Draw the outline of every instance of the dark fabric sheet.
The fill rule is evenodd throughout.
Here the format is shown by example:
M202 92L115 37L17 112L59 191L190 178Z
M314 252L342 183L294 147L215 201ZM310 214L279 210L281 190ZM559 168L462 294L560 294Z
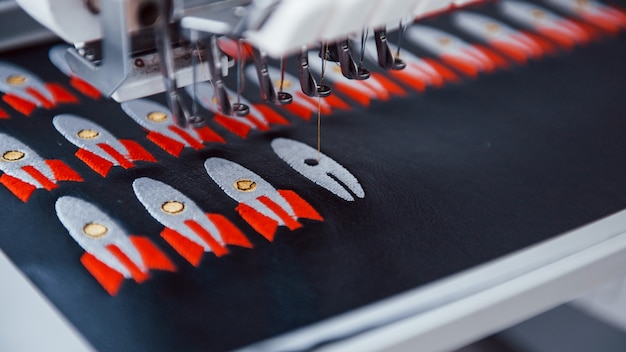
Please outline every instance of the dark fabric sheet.
M81 97L80 105L63 104L52 110L38 109L28 118L0 104L12 117L0 121L0 130L27 143L46 159L61 158L84 177L84 183L63 183L52 192L37 190L26 204L0 186L0 247L99 351L223 350L238 347L301 327L430 282L541 241L626 208L626 36L622 33L552 57L453 84L385 102L375 101L367 108L355 106L351 111L337 111L322 119L322 150L356 175L366 192L364 199L348 203L295 173L271 151L269 141L281 135L316 146L316 125L281 111L292 125L273 127L269 132L252 132L244 141L210 121L210 126L229 140L226 145L210 144L200 151L186 150L176 159L146 140L144 131L124 113L116 102ZM56 217L53 204L62 195L73 195L94 203L135 234L147 236L173 260L179 270L175 273L151 271L151 279L141 285L127 279L116 297L110 297L78 261L83 252ZM132 193L131 182L142 175L166 182L193 199L204 211L221 213L238 226L254 245L254 250L230 246L231 254L220 258L206 253L199 268L192 267L158 236L163 226L153 220ZM235 211L235 205L204 172L203 160L215 156L232 160L261 175L277 188L294 190L315 207L326 220L321 222L303 220L304 227L293 232L281 227L273 243L261 238ZM55 131L50 119L61 112L88 117L121 138L134 139L154 155L159 163L139 163L132 169L115 168L103 179L74 156L76 148ZM45 79L67 85L68 80L47 61L47 46L1 54L0 59L21 65ZM457 33L444 16L425 22ZM249 84L245 96L259 102L258 94ZM478 8L494 15L491 5ZM419 54L414 46L405 49ZM161 95L152 98L164 102Z

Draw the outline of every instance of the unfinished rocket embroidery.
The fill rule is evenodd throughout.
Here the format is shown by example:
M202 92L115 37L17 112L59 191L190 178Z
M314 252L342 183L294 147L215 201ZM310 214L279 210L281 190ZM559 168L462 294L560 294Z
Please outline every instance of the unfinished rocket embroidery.
M139 99L121 103L122 110L136 122L144 128L149 131L147 137L151 141L173 156L178 157L185 147L190 147L198 150L204 148L204 143L224 143L226 142L222 137L207 126L196 128L181 128L176 125L168 108L160 104L150 100L144 99Z
M56 45L49 50L49 59L61 72L70 77L70 85L83 94L93 99L99 99L101 95L100 91L73 73L70 68L65 57L68 48L71 48L66 45Z
M79 182L83 181L82 177L61 160L45 160L41 157L33 150L23 143L8 135L0 133L0 169L3 173L0 177L0 182L19 199L25 202L30 198L35 189L42 188L49 191L58 187L57 181L75 181Z
M487 48L477 44L471 45L457 37L443 31L433 28L420 25L414 25L407 29L405 35L408 41L420 46L439 57L446 63L455 69L469 77L476 78L480 72L490 73L499 68L506 68L509 64L504 58Z
M209 175L227 195L239 203L236 209L242 217L258 232L268 240L272 241L278 226L285 226L292 230L298 229L302 226L298 219L302 218L323 221L322 217L312 206L292 190L277 190L269 183L253 172L236 163L220 158L211 158L206 160L204 166Z
M58 84L52 83L44 83L35 75L22 68L4 61L0 61L0 91L4 93L2 100L17 111L25 115L29 116L36 107L43 107L47 109L51 109L60 103L77 103L78 99L64 88Z
M333 82L333 87L338 91L346 95L356 102L364 106L369 106L372 99L385 101L390 99L392 95L401 97L407 94L404 89L383 75L372 71L369 78L365 80L361 80L349 79L343 76L340 66L333 62L327 62L325 72L324 79ZM321 75L322 69L322 64L321 60L310 60L309 65L316 74Z
M290 74L285 71L282 83L282 91L291 94L293 101L289 104L282 105L280 106L295 115L305 120L309 120L312 115L317 113L319 105L320 111L326 115L331 113L333 108L346 110L351 108L348 104L335 95L331 95L318 101L318 97L309 97L302 92L299 79ZM280 91L281 87L281 71L275 67L268 66L268 72L271 77L275 78L273 84L276 91ZM248 81L253 82L258 86L259 85L258 76L255 67L249 66L245 70Z
M558 15L544 8L534 4L518 1L505 0L499 3L500 10L503 15L514 22L524 27L537 32L552 40L565 49L570 49L579 44L583 44L589 42L597 31L590 27Z
M626 12L625 10L603 4L597 1L589 0L545 0L548 4L552 5L570 15L576 16L593 24L612 34L616 34L621 30L626 29Z
M89 120L73 115L66 114L54 116L53 123L56 129L70 142L80 148L75 155L96 172L105 178L113 166L120 166L126 169L134 167L133 161L139 161L156 162L157 160L146 150L136 142L131 140L119 140L104 128Z
M192 200L170 186L158 181L148 178L138 178L133 183L133 189L136 196L153 218L166 227L160 235L182 256L194 266L198 266L204 252L213 252L217 257L229 254L226 245L235 245L252 249L252 245L239 229L226 218L219 214L204 213Z
M124 280L131 278L138 283L145 282L149 277L149 269L169 271L177 271L174 265L165 254L146 237L130 235L113 219L92 204L78 198L65 196L58 199L55 205L57 216L72 237L85 251L80 260L83 265L108 293L113 296L117 294Z
M296 171L313 182L326 189L342 199L349 201L354 201L353 193L357 198L364 198L365 194L363 189L358 180L347 170L333 159L321 153L318 154L317 150L303 143L284 138L276 138L271 143L272 148L276 154Z
M265 131L269 129L271 124L288 124L287 120L279 114L272 110L268 107L261 104L252 104L242 97L240 97L240 102L249 106L250 110L249 114L244 117L234 115L236 114L228 115L222 113L214 94L214 90L212 84L207 82L197 83L196 91L198 99L198 103L204 108L215 114L214 121L234 134L242 138L246 138L249 132L254 129ZM236 103L236 93L226 90L231 105ZM191 86L184 87L188 94L193 96Z
M454 24L478 39L495 48L502 53L520 64L524 64L530 59L535 59L540 58L555 51L555 48L545 40L534 38L513 28L502 22L486 16L467 12L459 12L452 15L452 20Z

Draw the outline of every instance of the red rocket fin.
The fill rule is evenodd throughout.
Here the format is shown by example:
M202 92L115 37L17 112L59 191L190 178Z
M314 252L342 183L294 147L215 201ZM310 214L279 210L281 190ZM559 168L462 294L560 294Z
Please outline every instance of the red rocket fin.
M108 144L104 143L99 143L98 146L99 147L117 161L117 163L125 169L128 169L134 167L134 164L130 161L123 155L117 150Z
M370 101L371 101L370 97L365 94L361 91L355 88L349 84L341 82L335 82L335 86L338 91L346 95L356 102L366 107L370 105Z
M138 160L150 162L157 162L154 156L150 153L138 143L132 140L122 139L121 138L120 142L125 148L128 152L130 158L136 161Z
M101 97L101 93L94 87L85 81L76 76L72 76L70 80L70 85L80 92L84 95L96 100Z
M22 98L16 95L8 93L10 94L5 94L2 98L3 101L9 105L14 109L19 112L29 117L32 112L38 105L30 101Z
M44 108L49 109L53 108L56 104L52 101L48 100L42 93L35 89L31 87L27 87L25 90L26 92L35 98L41 103Z
M273 241L276 230L278 226L278 222L264 215L253 208L241 202L236 209L243 219L247 222L259 233L269 241Z
M96 172L105 178L113 165L113 163L83 148L78 148L80 149L74 155L81 160Z
M160 234L162 238L184 258L195 267L198 267L201 259L204 252L204 248L200 245L192 241L186 237L174 230L166 227Z
M105 248L117 259L128 269L131 274L133 278L137 283L141 283L145 281L149 278L149 274L147 272L143 272L118 246L114 244L110 244Z
M183 222L188 227L208 244L214 254L219 257L228 254L228 249L223 246L213 237L211 233L194 220L189 219Z
M43 188L49 191L58 187L53 181L49 179L40 171L31 165L26 165L22 167L22 171L23 170L36 180L37 182L41 184Z
M51 93L53 97L55 102L60 103L78 103L78 98L68 91L62 86L58 84L54 83L46 83L45 86L47 90Z
M264 104L252 104L265 118L269 123L274 124L288 125L291 123L277 112L268 106ZM293 104L293 101L291 104L287 104L289 105Z
M171 125L167 128L172 131L182 138L193 148L197 150L204 148L204 145L197 140L197 139L192 136L186 131L177 126L173 125Z
M260 202L266 206L274 213L281 218L283 222L290 230L294 230L299 228L302 226L297 220L293 218L279 205L266 196L261 196L257 198Z
M124 276L108 266L89 253L85 253L81 256L80 260L83 265L89 272L111 296L115 296L118 292L124 280Z
M225 243L231 245L235 245L247 248L253 248L253 246L250 242L240 230L225 217L220 214L206 214L210 221L217 227L221 237Z
M147 139L151 141L164 150L173 156L178 157L182 151L185 145L182 143L176 140L162 134L154 131L150 131L147 136Z
M4 185L7 189L23 202L27 202L30 197L36 188L36 186L9 175L5 173L0 176L0 183Z
M214 121L234 134L244 139L246 138L251 129L249 125L227 117L223 115L219 114L215 114Z
M323 221L324 220L322 216L305 200L293 191L289 190L278 190L279 194L286 199L293 209L297 217L301 218L305 218L314 220Z
M54 177L57 181L71 181L82 182L83 178L76 171L71 168L61 160L52 159L50 160L45 160L45 162L49 167L53 171Z
M210 128L207 126L203 126L199 128L195 128L195 130L200 138L203 142L207 142L226 143L226 140Z
M140 236L134 236L132 235L128 237L135 247L139 252L144 263L148 268L173 272L176 271L176 267L162 251L151 242L148 238Z

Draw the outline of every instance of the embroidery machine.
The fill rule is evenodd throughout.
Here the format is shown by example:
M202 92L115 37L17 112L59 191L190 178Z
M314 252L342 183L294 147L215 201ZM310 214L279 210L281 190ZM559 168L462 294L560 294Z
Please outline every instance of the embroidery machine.
M81 96L81 101L36 109L27 118L3 102L0 106L12 115L0 123L0 141L32 155L39 152L43 171L57 157L66 161L65 178L56 178L48 191L36 191L27 203L0 187L0 205L8 219L0 233L0 265L5 289L23 302L0 299L3 317L25 317L31 307L36 321L25 328L12 318L8 331L22 344L49 333L51 344L61 350L185 349L302 350L446 350L463 344L574 298L589 287L625 273L626 212L604 217L625 208L623 116L623 34L586 46L560 32L540 33L553 44L553 56L543 53L520 65L507 55L508 69L484 71L440 59L464 78L413 90L407 98L393 97L393 104L382 100L335 111L327 122L344 128L328 128L324 150L358 178L364 188L356 188L347 176L307 174L308 169L290 159L296 155L314 159L313 127L284 108L299 91L311 97L340 94L340 80L348 76L353 83L369 75L358 59L360 47L347 40L369 27L371 40L366 53L407 91L422 72L408 64L428 55L408 50L400 62L393 54L395 47L386 41L386 31L401 30L413 19L464 5L469 1L297 1L225 1L19 0L21 6L74 47L64 55L77 76L124 104ZM255 61L244 73L261 88L261 97L293 122L269 132L255 131L247 141L225 133L228 145L202 139L175 152L151 144L145 116L169 105L180 125L196 125L195 114L181 102L176 89L187 85L190 96L200 95L226 115L253 114L254 106L234 105L222 80L234 65L230 57L244 55ZM75 234L60 223L75 220L77 209L98 214L151 241L171 259L144 284L126 280L117 297L110 297L79 262L85 252L72 238L82 236L84 222L77 222ZM325 216L324 221L304 220L304 226L293 233L282 228L275 235L251 228L234 210L233 202L214 183L230 188L234 181L214 172L233 160L255 172L270 182L297 190ZM159 232L177 225L158 220L166 203L173 214L183 209L171 199L188 195L187 206L202 217L206 211L225 213L254 248L229 247L230 255L219 258L206 251L190 260ZM97 169L80 163L83 140L67 138L107 127L120 152L128 151L128 165ZM45 83L67 79L47 61L48 46L11 52L1 59L37 72ZM276 91L282 72L266 63L288 57L296 60L298 89ZM326 77L335 84L332 93L308 72L310 49L316 53L309 67L319 73L320 55L338 63ZM353 186L343 197L306 180L325 177ZM455 33L473 45L471 32L483 30L466 14L452 19L465 28ZM480 15L500 19L499 28L525 28L490 7ZM427 40L425 26L416 26L406 36ZM434 23L442 31L455 31L452 25ZM167 93L145 100L133 100L159 92ZM94 237L103 234L102 228L91 226ZM140 148L126 148L133 139ZM248 90L250 101L261 100ZM598 88L590 94L584 84ZM12 150L14 159L24 157Z
M180 127L195 121L179 96L176 89L211 79L214 87L214 98L223 114L247 115L249 108L241 103L231 106L223 80L232 64L220 48L218 36L226 36L235 41L239 54L251 52L254 59L261 95L264 101L276 104L289 104L293 98L287 92L276 92L267 67L267 55L276 59L295 54L298 63L299 79L302 91L309 96L327 96L331 90L326 86L319 86L308 68L308 49L321 45L320 56L339 63L343 75L350 79L367 79L370 72L353 58L358 54L351 50L349 36L371 30L375 39L378 63L383 69L402 70L405 65L399 58L395 58L387 43L386 31L405 27L415 19L465 5L477 0L398 0L388 1L366 0L323 1L265 0L184 1L180 0L121 0L109 1L87 0L18 0L18 4L33 17L75 48L68 50L66 57L72 72L104 93L121 102L166 91L167 102Z

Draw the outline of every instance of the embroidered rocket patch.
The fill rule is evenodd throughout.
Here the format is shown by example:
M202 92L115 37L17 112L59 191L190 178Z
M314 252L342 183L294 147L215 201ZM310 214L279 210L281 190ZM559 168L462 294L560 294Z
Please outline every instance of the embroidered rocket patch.
M113 219L92 204L78 198L65 196L58 199L55 205L58 218L68 231L70 235L85 251L80 260L83 265L108 293L113 296L117 294L124 280L131 278L139 284L149 279L149 269L169 271L177 271L174 265L165 254L146 237L130 235Z
M457 12L451 15L453 23L463 30L489 45L495 48L499 51L520 64L524 64L530 59L536 59L555 51L554 47L550 44L546 42L542 43L541 41L526 34L516 30L504 23L483 15L466 12Z
M340 66L333 62L327 62L325 71L324 80L328 80L332 82L335 90L349 97L356 102L364 106L369 106L372 99L384 101L389 100L392 95L399 96L406 96L404 89L380 73L371 72L369 78L364 80L359 80L349 79L343 76ZM321 75L323 65L321 60L313 60L308 62L310 67L317 75Z
M499 68L506 68L509 64L505 59L491 50L483 46L476 44L471 45L457 37L443 31L430 27L419 25L412 25L405 33L406 38L413 43L440 57L443 61L455 69L469 77L476 78L480 72L485 72L489 73Z
M78 99L64 88L58 84L52 83L43 83L37 76L18 66L0 60L0 91L4 93L2 100L17 111L25 115L29 116L36 107L43 107L47 109L51 109L60 103L77 103Z
M545 0L548 4L552 5L570 15L577 16L595 25L612 34L616 34L621 30L626 29L626 11L610 6L601 3L593 0Z
M79 148L75 155L96 172L105 178L113 166L120 166L126 169L134 167L133 161L141 161L154 162L158 161L151 154L135 141L129 140L119 140L104 128L93 122L77 116L66 114L55 116L53 120L54 126L67 140Z
M534 4L519 1L503 0L499 5L501 13L509 19L522 26L539 33L553 41L563 48L569 49L573 48L576 44L584 44L591 40L595 30L587 26L582 25L564 17L558 15L553 12Z
M61 160L45 160L29 147L16 139L6 134L0 133L0 169L3 173L0 177L0 182L19 199L25 202L30 198L35 189L43 188L49 191L58 187L57 181L72 181L83 182L82 177Z
M320 221L324 221L322 217L312 206L292 190L277 190L269 183L253 172L236 163L220 158L213 157L206 160L204 166L209 175L227 195L239 203L236 210L252 227L269 241L273 240L278 226L285 226L293 231L303 226L297 219L302 218Z
M252 249L252 245L239 229L226 218L219 214L204 213L197 204L177 190L166 184L149 178L138 178L133 183L133 189L136 196L153 218L166 227L160 235L182 256L194 266L198 266L204 252L213 252L217 257L229 254L226 245L235 245Z
M252 104L243 97L240 96L240 102L247 105L250 109L249 114L244 117L233 115L226 115L222 113L214 97L214 89L211 83L207 82L197 83L196 90L197 88L198 103L205 109L214 113L214 121L234 134L245 139L250 131L256 129L263 131L269 130L271 124L290 124L287 120L279 114L268 107L261 104ZM231 104L236 103L236 93L227 89L226 92ZM184 87L188 94L193 96L191 86Z
M203 143L215 142L216 143L224 143L226 142L222 137L207 126L196 128L191 127L185 128L178 127L172 118L171 111L163 105L147 99L138 99L136 100L128 101L121 104L122 110L136 122L148 131L147 138L165 151L174 156L178 157L185 147L190 147L197 150L204 148Z
M296 171L313 182L326 189L342 199L349 201L354 201L354 195L359 198L364 198L365 192L357 179L347 170L333 159L317 151L317 150L303 143L285 138L276 138L271 143L271 147L278 156Z
M57 45L50 48L48 55L51 62L62 72L67 76L70 77L70 85L83 94L93 99L99 99L101 95L100 91L96 88L73 73L70 68L65 57L69 46L65 45Z
M347 109L351 108L348 104L335 95L331 94L330 96L320 99L316 97L309 97L302 92L298 78L284 71L284 78L282 81L282 91L291 94L293 101L289 104L282 105L280 106L295 115L305 120L309 120L314 113L317 113L318 107L322 113L326 115L331 113L333 108L338 109ZM270 76L274 78L273 84L275 90L281 91L281 71L275 67L268 66L268 72ZM254 66L248 66L246 69L246 76L249 81L254 82L258 87L258 76Z

